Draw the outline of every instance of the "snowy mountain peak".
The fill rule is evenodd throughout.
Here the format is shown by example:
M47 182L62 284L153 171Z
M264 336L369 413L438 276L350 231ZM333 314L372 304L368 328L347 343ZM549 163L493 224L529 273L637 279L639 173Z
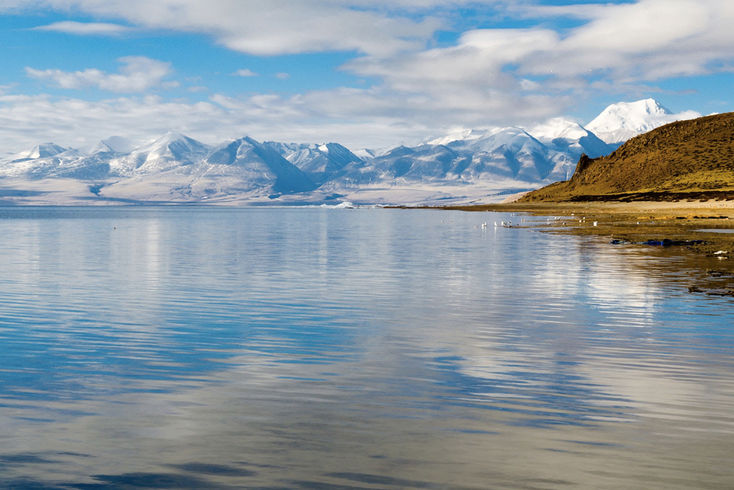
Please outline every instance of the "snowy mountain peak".
M610 105L598 116L585 127L590 130L606 143L615 144L621 143L633 137L661 126L675 121L700 117L698 112L690 111L674 114L654 99L645 99L633 102L623 102Z
M348 163L361 161L360 158L350 150L341 144L332 142L320 146L319 149L327 154L332 161L340 161L342 166ZM325 147L325 150L321 149Z
M446 145L458 141L469 141L478 139L485 135L486 131L471 129L460 128L450 131L447 135L427 141L426 144L433 145Z
M135 150L135 152L148 153L148 159L155 158L166 157L183 160L188 160L192 156L200 156L208 151L208 147L200 142L182 134L174 132L169 132L148 144Z
M165 134L158 138L160 140L172 141L183 140L187 139L188 137L179 132L173 131L167 131Z
M231 165L235 164L240 160L245 159L252 154L254 147L258 142L248 137L243 137L219 145L212 149L210 153L206 157L206 162L211 164L226 165Z
M266 142L262 144L273 150L308 176L315 184L321 184L336 177L347 166L354 163L362 163L361 159L344 146L338 143L310 144Z
M117 136L113 136L100 141L85 153L92 155L99 153L114 153L125 154L131 152L134 148L130 141L125 138Z
M139 170L142 173L154 173L175 168L180 165L191 165L201 160L209 151L209 147L193 139L179 133L170 132L142 146L136 148L123 156L110 159L110 167L113 172L119 175L129 175ZM111 145L105 144L105 146L111 147Z
M260 144L260 142L249 136L245 136L241 138L238 140L245 142L246 142L252 145L256 145Z
M626 108L628 112L645 113L651 115L659 115L672 114L672 112L661 104L656 100L652 98L648 98L633 102L627 103L622 102L616 105L620 108Z
M131 142L127 139L123 137L117 136L113 136L100 141L104 144L114 152L123 153L127 153L131 151L134 147Z
M28 150L20 153L16 157L16 159L29 159L48 158L67 151L67 149L49 141L48 143L39 144Z
M593 158L605 155L613 151L615 147L604 142L593 133L574 121L564 118L554 118L532 128L529 132L538 140L557 151L567 153L571 158L576 159L583 153Z
M524 148L528 145L535 146L542 146L542 144L526 131L522 128L516 127L506 127L489 131L479 138L472 140L467 140L471 148L480 151L518 151Z
M204 146L197 141L182 134L177 132L168 132L154 140L145 147L152 148L163 148L168 147L173 144L180 143L190 145L192 144Z
M558 117L549 120L530 129L529 133L537 139L544 142L554 140L559 138L572 140L576 140L585 137L589 135L589 131L576 122L562 117Z

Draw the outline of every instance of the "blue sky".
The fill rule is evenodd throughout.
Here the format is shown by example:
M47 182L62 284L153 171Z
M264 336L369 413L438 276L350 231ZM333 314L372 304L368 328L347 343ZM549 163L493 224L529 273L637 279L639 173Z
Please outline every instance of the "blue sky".
M338 141L355 148L417 143L458 129L514 125L527 126L561 115L586 123L610 103L653 97L674 111L695 110L703 114L732 111L734 80L734 3L729 0L546 1L326 0L153 0L0 0L0 154L45 140L79 147L116 134L140 141L173 129L211 143L246 135L261 139L307 142Z

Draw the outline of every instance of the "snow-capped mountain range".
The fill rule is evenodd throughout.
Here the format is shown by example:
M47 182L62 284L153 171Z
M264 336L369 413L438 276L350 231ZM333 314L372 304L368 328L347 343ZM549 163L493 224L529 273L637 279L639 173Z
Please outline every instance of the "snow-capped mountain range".
M0 159L0 203L59 204L99 203L174 203L209 202L239 204L268 203L272 204L335 203L342 201L377 204L423 204L496 201L508 194L529 190L555 181L569 179L582 152L594 158L610 153L628 138L675 120L699 117L693 112L673 114L652 99L611 105L585 127L567 119L557 118L527 129L514 127L483 130L461 130L414 147L401 146L385 151L364 150L353 152L338 143L308 144L262 142L246 137L210 146L178 133L170 133L137 147L120 137L109 138L88 149L65 148L53 143L45 143L12 156Z

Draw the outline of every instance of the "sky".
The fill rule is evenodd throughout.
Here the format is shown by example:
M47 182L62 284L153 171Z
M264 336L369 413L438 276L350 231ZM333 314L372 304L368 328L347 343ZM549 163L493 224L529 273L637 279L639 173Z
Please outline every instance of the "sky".
M318 143L336 141L355 149L414 144L465 128L533 125L561 115L584 124L612 103L653 97L674 112L693 110L703 114L734 111L734 3L730 0L614 0L604 1L483 0L0 0L0 154L19 151L42 141L80 148L116 134L140 143L170 131L181 132L211 145L247 135L259 140Z

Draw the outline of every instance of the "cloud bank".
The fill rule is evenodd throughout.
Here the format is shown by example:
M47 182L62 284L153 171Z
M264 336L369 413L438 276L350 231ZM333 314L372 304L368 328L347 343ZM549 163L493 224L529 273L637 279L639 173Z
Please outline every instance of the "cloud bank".
M602 94L620 99L644 96L659 90L655 85L672 77L703 76L734 71L734 3L728 0L640 0L630 3L592 3L567 6L544 6L535 2L400 0L304 0L297 3L283 0L159 0L155 2L140 0L10 0L0 3L0 12L19 12L47 8L70 15L82 14L100 21L86 24L74 21L59 22L39 28L81 35L124 35L127 29L203 34L232 51L257 56L339 51L353 54L341 70L368 81L362 85L303 91L294 95L219 93L204 101L157 98L155 103L144 102L146 94L169 87L175 74L171 63L139 56L122 58L119 73L109 73L93 68L70 72L58 67L27 67L27 75L57 87L77 91L90 88L116 93L142 94L134 97L89 102L80 94L71 99L46 96L14 96L9 88L0 100L0 121L22 128L30 110L39 110L32 116L53 122L70 105L82 105L87 112L77 118L76 128L103 136L118 133L119 110L128 110L133 132L141 128L188 131L203 139L221 139L245 132L263 137L338 139L365 147L416 141L456 127L478 127L532 123L561 113ZM438 33L451 29L460 6L487 11L486 27L466 29L452 42L437 43ZM243 68L234 74L249 78L257 73ZM58 125L50 125L49 132L61 131ZM502 24L500 19L513 19L514 23ZM133 115L150 119L132 121ZM148 103L157 109L146 113Z

